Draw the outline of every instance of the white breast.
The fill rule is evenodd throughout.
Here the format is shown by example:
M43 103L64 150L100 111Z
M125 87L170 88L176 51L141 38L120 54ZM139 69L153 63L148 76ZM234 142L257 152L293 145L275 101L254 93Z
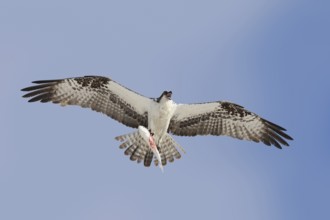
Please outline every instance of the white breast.
M163 101L159 102L159 103L155 102L151 105L150 109L148 112L148 127L154 134L154 138L157 145L159 144L162 138L167 132L169 124L177 105L171 100L166 100L168 101Z

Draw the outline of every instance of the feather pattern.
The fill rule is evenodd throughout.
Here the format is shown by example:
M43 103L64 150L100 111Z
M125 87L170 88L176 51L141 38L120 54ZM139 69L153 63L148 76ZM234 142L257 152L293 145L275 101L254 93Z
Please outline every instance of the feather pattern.
M56 80L48 80L36 81L32 82L39 85L36 85L22 89L22 91L29 92L22 97L26 98L30 98L29 102L34 102L38 101L43 102L49 102L58 103L63 106L68 105L78 105L85 108L89 108L98 112L101 112L122 123L130 127L136 128L140 125L147 126L148 121L147 106L149 106L152 100L130 90L108 78L99 76L87 76L83 77L79 77Z
M153 161L156 166L165 166L167 162L171 162L182 157L179 151L185 152L184 150L168 133L181 136L212 135L224 135L243 140L248 140L256 142L261 142L267 145L272 145L278 148L282 148L282 146L289 146L286 140L294 140L289 135L285 133L285 129L263 118L239 105L225 101L191 104L177 104L171 100L172 91L164 91L160 97L156 99L151 99L141 95L117 83L109 78L98 76L87 76L62 79L33 81L34 85L21 90L27 93L22 97L29 98L29 102L52 102L63 106L70 105L76 105L96 111L105 114L110 117L127 126L138 129L134 132L116 137L116 139L122 142L119 147L125 149L124 153L129 156L132 161L143 162L145 166L149 167ZM146 139L150 134L149 129L153 132L152 139Z
M131 161L137 161L138 163L142 161L144 162L144 166L149 167L153 159L156 166L160 165L159 164L159 158L156 157L150 148L148 143L138 130L128 134L121 135L114 138L121 142L120 149L125 149L125 155L130 156ZM173 139L169 134L166 134L161 142L157 148L159 152L163 167L167 164L167 161L172 162L176 159L180 159L181 155L177 148L185 152L181 146L176 142Z
M285 129L273 123L268 121L245 109L242 106L228 102L220 102L203 103L199 104L186 104L178 105L169 125L169 131L175 135L184 136L209 135L224 135L233 137L239 139L250 140L256 142L262 142L268 146L273 145L278 148L282 148L281 145L289 146L285 139L292 140L290 136L284 133Z

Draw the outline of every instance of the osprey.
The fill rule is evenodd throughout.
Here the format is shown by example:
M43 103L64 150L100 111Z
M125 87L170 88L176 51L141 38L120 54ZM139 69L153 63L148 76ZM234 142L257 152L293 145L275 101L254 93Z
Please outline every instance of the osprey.
M22 89L22 91L29 92L22 97L31 98L28 102L34 102L39 101L43 103L48 102L58 103L63 106L70 105L77 105L103 113L123 124L130 127L139 129L132 133L116 137L116 139L123 142L119 148L127 148L125 154L130 156L131 160L139 162L143 161L145 166L149 167L153 159L156 165L161 164L165 166L167 161L172 162L176 159L180 159L181 155L178 149L184 152L183 148L176 142L172 138L169 133L180 136L215 135L217 136L224 135L243 140L248 140L256 142L261 142L269 146L272 145L280 149L284 146L290 146L285 140L293 140L290 136L285 133L285 129L245 109L241 106L236 104L224 101L190 104L177 104L172 101L172 91L165 91L157 98L148 98L137 93L121 85L109 78L98 76L87 76L64 79L34 81L35 85ZM157 147L157 149L152 148L152 140Z

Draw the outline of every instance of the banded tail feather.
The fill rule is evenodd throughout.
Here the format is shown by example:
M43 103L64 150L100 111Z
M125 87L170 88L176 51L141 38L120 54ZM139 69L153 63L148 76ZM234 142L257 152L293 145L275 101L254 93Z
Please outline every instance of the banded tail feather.
M185 153L184 149L176 142L173 139L168 133L163 138L161 142L157 147L159 155L155 154L150 147L143 134L138 130L142 127L140 125L139 129L134 132L122 135L115 137L116 140L122 142L119 147L121 149L126 149L124 152L125 155L130 156L131 161L136 161L139 163L143 161L144 165L149 168L153 159L155 166L165 166L167 163L167 161L172 163L176 159L180 159L181 155L178 149ZM158 162L161 161L161 164Z

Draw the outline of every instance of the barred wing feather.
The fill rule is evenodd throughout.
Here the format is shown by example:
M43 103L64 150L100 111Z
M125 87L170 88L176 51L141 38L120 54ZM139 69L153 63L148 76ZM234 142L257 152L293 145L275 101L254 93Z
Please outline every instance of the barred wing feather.
M184 104L178 105L170 123L169 132L181 136L212 135L224 135L239 139L250 140L256 142L262 142L268 146L273 145L278 148L282 148L281 145L289 146L285 139L292 140L290 136L284 133L285 129L267 120L266 120L236 104L228 102L215 102L196 104Z
M36 85L22 89L22 91L29 92L22 97L30 98L29 102L34 102L38 101L43 102L49 102L58 103L63 106L68 105L78 105L85 108L90 108L98 112L101 112L122 123L127 126L136 128L140 125L147 126L147 110L146 108L152 100L130 90L108 78L99 76L86 76L84 77L80 77L55 80L51 80L33 81Z

